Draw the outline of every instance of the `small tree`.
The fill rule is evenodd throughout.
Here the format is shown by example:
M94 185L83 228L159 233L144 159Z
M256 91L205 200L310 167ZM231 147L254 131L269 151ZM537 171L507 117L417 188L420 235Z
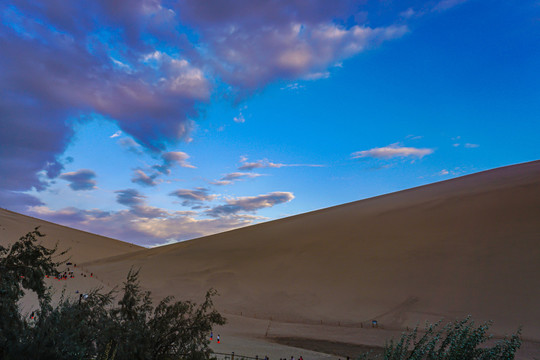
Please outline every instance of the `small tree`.
M58 275L57 268L62 262L53 261L53 254L57 251L57 247L49 249L37 244L39 238L44 236L37 227L9 247L0 246L0 358L5 359L11 351L16 351L21 347L28 324L19 312L18 301L24 296L25 290L34 292L38 296L38 300L45 306L50 298L44 280L45 275ZM65 255L64 251L58 255Z
M489 348L485 343L493 337L486 334L492 323L488 322L476 327L472 318L468 317L463 320L450 323L440 328L441 322L426 326L424 335L419 336L418 327L408 333L403 333L398 342L391 340L385 347L383 356L384 360L511 360L515 358L515 353L521 344L521 328L516 333L497 342ZM366 359L370 357L368 353L361 358Z
M124 295L119 302L119 307L112 310L111 313L114 320L115 330L116 355L118 359L176 359L183 358L196 360L209 358L211 352L208 346L208 334L214 325L223 325L225 320L213 307L212 297L216 295L216 290L210 289L207 293L204 302L198 306L194 303L189 301L175 301L171 296L164 298L154 309L152 305L150 292L141 290L138 280L138 272L131 269L123 286Z

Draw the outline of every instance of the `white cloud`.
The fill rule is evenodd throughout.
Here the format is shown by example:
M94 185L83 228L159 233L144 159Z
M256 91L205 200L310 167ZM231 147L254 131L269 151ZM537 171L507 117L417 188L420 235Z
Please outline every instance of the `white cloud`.
M295 90L304 89L305 87L305 86L298 83L299 82L293 82L295 83L287 84L286 86L279 88L282 90Z
M243 123L245 122L245 118L243 114L242 113L241 111L238 116L233 118L233 121L237 123Z
M242 156L240 160L243 164L237 169L242 170L250 171L254 169L265 168L270 168L293 167L324 167L324 165L314 164L291 164L275 163L270 161L266 159L260 160L253 162L248 162L248 157Z
M219 180L214 181L209 183L214 185L218 185L220 186L233 184L236 181L259 177L264 175L256 173L236 172L234 172L225 175Z
M442 170L437 174L440 176L444 176L449 174L450 172L448 170L444 169Z
M403 147L396 144L392 144L386 147L374 148L368 150L353 152L351 155L352 159L371 157L369 158L387 159L399 157L411 157L422 158L427 155L431 154L435 151L433 149L425 148Z
M323 71L325 72L316 72L307 74L304 76L303 77L304 80L313 80L326 79L330 77L330 73L327 71Z
M122 135L122 131L120 130L118 130L118 131L111 135L110 138L114 138L118 137Z

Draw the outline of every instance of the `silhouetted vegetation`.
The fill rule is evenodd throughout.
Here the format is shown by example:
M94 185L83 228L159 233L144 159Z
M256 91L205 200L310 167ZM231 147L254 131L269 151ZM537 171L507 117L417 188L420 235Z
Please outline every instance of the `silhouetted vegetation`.
M39 360L86 359L133 360L154 359L158 360L180 359L201 360L210 358L208 335L214 325L225 324L225 319L214 309L212 299L217 293L212 289L207 292L204 302L198 305L189 301L174 301L174 297L165 297L157 306L153 306L150 292L141 289L138 279L138 271L130 270L120 292L120 300L116 303L117 291L106 292L96 289L75 300L63 295L58 304L53 304L50 292L45 283L45 276L58 276L58 266L62 263L52 260L57 248L48 249L38 244L38 238L43 236L37 228L7 248L0 247L0 360L31 359ZM22 314L18 305L26 290L37 294L39 305L32 316Z
M399 341L391 340L385 347L383 355L372 357L368 354L364 355L361 359L406 360L511 360L515 358L515 353L521 345L521 329L512 335L496 342L490 346L485 343L493 338L487 332L492 322L485 323L477 327L469 317L463 320L454 322L441 327L439 323L426 326L425 331L421 337L417 328L407 333L403 333Z

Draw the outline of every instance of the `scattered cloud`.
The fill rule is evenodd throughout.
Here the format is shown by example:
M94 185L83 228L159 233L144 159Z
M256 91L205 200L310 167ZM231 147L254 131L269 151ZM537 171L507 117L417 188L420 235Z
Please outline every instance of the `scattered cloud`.
M109 137L112 138L116 138L121 136L122 135L122 131L120 130L116 132Z
M264 208L271 207L275 205L288 202L294 199L294 195L290 192L273 192L268 194L250 197L242 197L226 200L226 204L213 207L205 212L210 216L215 217L230 216L243 211L252 212Z
M142 146L139 144L134 140L133 139L128 137L123 137L125 138L120 138L117 143L127 150L139 155L142 154Z
M238 116L233 118L233 121L237 123L243 123L245 122L245 118L242 112L240 112Z
M90 3L46 1L36 4L29 2L0 2L0 47L3 51L0 61L0 112L2 119L0 169L0 188L9 191L43 190L63 171L63 164L58 159L65 151L73 136L73 124L95 115L114 122L121 131L110 136L135 153L160 154L179 141L189 141L202 105L210 102L218 82L225 85L227 99L237 99L260 90L275 81L297 81L301 79L320 79L330 76L329 69L366 50L404 36L410 28L400 20L396 22L381 21L377 26L371 25L365 11L359 11L358 4L350 0L320 1L234 1L214 2L192 1L100 1ZM444 0L437 3L436 8L443 11L464 0ZM164 163L155 170L168 175L169 164ZM176 164L185 167L193 166L185 162ZM189 29L187 35L178 29ZM242 114L236 120L246 119Z
M450 172L448 170L444 169L442 170L437 174L440 176L444 176L449 174Z
M448 10L456 6L464 3L468 1L469 0L442 0L437 3L432 9L432 11L439 12Z
M179 189L169 194L169 195L177 197L182 200L183 200L181 204L184 206L195 206L204 202L211 201L218 196L214 194L209 194L209 189L199 187L194 189Z
M286 86L279 88L282 90L297 90L304 89L305 87L305 86L298 83L299 82L295 82L293 83L287 84Z
M330 72L326 71L322 71L324 72L317 72L308 74L304 76L303 77L304 80L313 80L326 79L330 77Z
M452 169L444 169L440 171L433 175L431 176L447 176L445 175L458 176L462 175L467 172L462 168L460 167L455 167Z
M135 169L133 175L131 182L136 183L143 186L155 186L159 183L155 180L159 174L155 173L150 175L147 175L144 171L140 169Z
M186 168L194 168L196 167L187 162L187 159L190 159L189 155L184 152L178 151L173 152L166 152L161 155L162 161L162 165L155 165L152 167L162 174L170 174L171 170L170 169L175 166L178 166Z
M245 161L238 169L241 170L250 171L255 169L264 168L280 168L284 166L285 166L285 164L275 163L265 160L258 160L260 161L253 162L249 162Z
M401 18L407 19L411 18L418 14L413 8L408 8L408 9L403 11L399 14Z
M77 191L82 190L91 190L96 189L96 181L93 179L97 176L92 170L87 169L83 169L73 172L63 173L58 177L69 182L69 187L73 190Z
M462 145L466 148L478 148L480 145L472 143L466 143ZM459 143L455 143L451 145L454 147L459 147L463 144ZM459 137L458 138L454 138L451 140L455 140L461 138Z
M32 215L46 220L98 234L146 246L153 246L190 239L213 234L249 225L264 218L250 215L236 215L220 218L202 219L197 217L197 213L193 211L169 211L149 206L136 200L127 209L118 211L104 211L97 209L84 210L71 207L58 210L54 210L42 205L32 206L28 213Z
M249 162L247 157L243 156L240 160L243 164L237 169L239 170L250 171L255 169L266 168L270 168L293 167L323 167L323 165L313 164L290 164L276 163L269 161L266 159L260 160L253 162Z
M279 0L273 3L254 1L229 2L220 6L203 2L184 2L177 8L186 24L198 30L206 42L205 52L214 59L212 66L223 80L241 91L246 90L251 91L278 79L290 80L301 78L320 79L328 76L327 68L345 59L383 42L401 37L408 31L407 26L400 24L376 27L370 27L364 24L356 24L346 27L341 24L358 10L352 3L346 0L328 2L292 2Z
M222 180L218 180L214 181L208 182L213 185L222 186L229 185L233 183L232 181Z
M146 170L140 169L135 169L131 181L143 186L154 186L163 181L157 178L161 175L171 175L171 168L178 166L186 168L195 168L195 166L191 165L187 160L190 156L184 152L176 151L174 152L166 152L161 154L161 164L157 164Z
M26 211L29 206L41 206L45 204L42 201L36 197L31 195L15 191L11 191L0 189L0 207L8 208L13 211L22 212Z
M220 180L230 181L234 181L247 178L254 178L258 177L263 175L262 174L254 173L235 172L227 174Z
M353 152L350 157L354 159L359 158L368 158L387 159L399 157L408 157L423 158L424 156L432 154L434 151L433 149L425 148L403 147L396 144L392 144L385 147L377 148L373 148L368 150Z
M225 185L229 185L235 182L236 181L258 177L263 176L263 174L244 172L235 172L224 175L220 180L213 181L209 183L211 184L221 186Z
M127 189L123 190L119 190L114 192L117 194L117 202L121 204L126 206L131 207L144 204L145 200L145 196L141 195L137 190L133 189Z

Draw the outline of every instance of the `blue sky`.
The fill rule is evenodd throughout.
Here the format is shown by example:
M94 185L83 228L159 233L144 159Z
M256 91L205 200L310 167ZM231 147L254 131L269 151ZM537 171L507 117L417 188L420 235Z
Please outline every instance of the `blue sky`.
M269 1L226 0L215 2L140 0L97 1L90 7L82 2L28 1L2 3L0 42L3 54L0 60L0 207L146 246L169 243L349 202L497 167L539 159L540 147L540 3L472 0L412 1Z

